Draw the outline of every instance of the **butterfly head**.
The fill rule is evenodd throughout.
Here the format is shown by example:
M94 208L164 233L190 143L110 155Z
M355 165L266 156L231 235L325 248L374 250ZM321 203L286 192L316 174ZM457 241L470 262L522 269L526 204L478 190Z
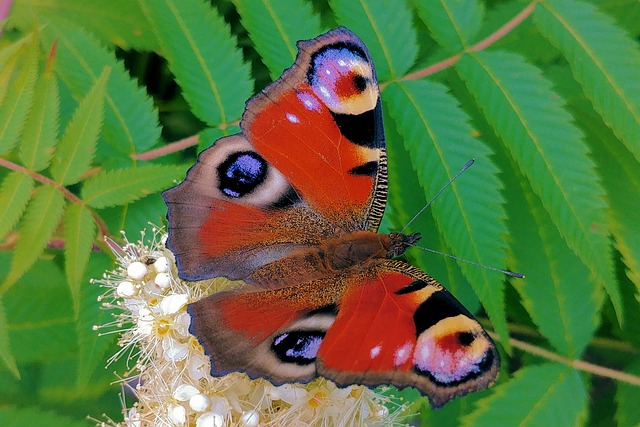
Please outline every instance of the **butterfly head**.
M422 237L420 233L405 234L399 233L389 233L389 237L390 241L389 250L387 254L387 258L394 258L402 255L405 251Z

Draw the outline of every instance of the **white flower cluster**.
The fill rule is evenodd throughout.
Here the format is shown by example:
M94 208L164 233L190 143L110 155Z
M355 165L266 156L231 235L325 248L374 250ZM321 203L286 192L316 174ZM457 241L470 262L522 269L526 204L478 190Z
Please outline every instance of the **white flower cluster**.
M116 329L120 334L119 344L122 348L110 361L127 354L130 361L135 359L135 365L125 375L124 385L131 387L137 399L132 408L125 408L124 421L100 424L122 427L171 426L220 427L225 426L303 426L400 425L400 416L407 408L393 399L361 386L338 388L332 382L319 378L308 384L274 386L264 379L251 380L243 373L234 373L221 377L210 377L210 362L196 338L189 334L190 315L185 311L188 304L217 291L237 284L221 278L203 282L190 283L179 281L172 254L163 246L166 238L162 230L154 229L153 237L146 242L144 231L139 242L130 243L123 234L125 243L122 247L111 240L107 242L117 256L119 265L115 271L105 273L103 279L93 281L105 287L106 291L101 298L104 307L114 311L115 321L97 328Z

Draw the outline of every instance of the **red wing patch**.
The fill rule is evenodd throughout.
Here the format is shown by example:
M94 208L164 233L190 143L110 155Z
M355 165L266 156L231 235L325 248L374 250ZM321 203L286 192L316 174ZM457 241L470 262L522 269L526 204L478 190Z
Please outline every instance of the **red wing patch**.
M341 384L358 383L370 385L393 384L400 387L413 386L429 397L432 406L438 407L455 397L487 386L495 381L499 366L499 357L494 344L480 325L454 297L429 276L406 264L394 261L382 261L376 275L368 279L350 283L344 293L335 322L327 333L318 353L318 373Z
M378 161L379 154L374 150L353 144L343 136L331 113L305 83L295 91L289 91L280 95L274 102L263 104L244 129L247 137L266 160L282 172L305 201L315 210L329 218L347 212L364 210L373 192L374 179L373 175L353 174L349 172L371 161Z

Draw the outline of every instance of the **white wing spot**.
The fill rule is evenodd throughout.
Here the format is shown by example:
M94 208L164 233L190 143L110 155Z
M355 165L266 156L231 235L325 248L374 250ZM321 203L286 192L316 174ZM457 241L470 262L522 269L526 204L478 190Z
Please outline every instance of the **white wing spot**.
M321 86L318 88L319 90L325 98L330 99L331 99L332 96L328 89L324 86Z
M286 116L288 120L292 123L299 123L300 121L298 117L293 114L289 113L286 113Z
M399 366L405 363L409 358L413 349L413 344L408 341L404 344L396 349L394 356L394 365Z
M381 346L379 345L377 345L370 350L370 353L371 359L377 358L376 357L380 354L381 350Z

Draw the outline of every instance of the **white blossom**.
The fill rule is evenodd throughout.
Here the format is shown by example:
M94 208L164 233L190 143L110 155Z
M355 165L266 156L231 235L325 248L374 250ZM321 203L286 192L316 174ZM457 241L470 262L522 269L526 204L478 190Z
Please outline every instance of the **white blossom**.
M114 312L115 320L97 329L119 330L121 351L112 357L109 362L123 355L138 355L130 361L131 370L120 375L130 383L138 401L125 411L125 417L121 423L112 422L108 425L120 427L172 426L220 427L227 426L255 427L259 425L327 426L332 425L400 425L399 418L406 408L388 397L361 386L339 388L330 381L319 378L307 384L288 384L275 386L262 379L252 380L242 373L232 373L222 377L210 377L210 361L197 339L189 334L191 319L186 309L189 303L196 301L212 293L238 285L223 278L193 283L184 282L178 279L173 255L165 248L166 236L162 230L154 229L153 237L146 242L144 232L140 241L132 243L125 239L125 244L119 245L112 240L106 242L114 250L118 263L116 270L107 273L103 279L93 281L107 289L100 299L105 308Z

